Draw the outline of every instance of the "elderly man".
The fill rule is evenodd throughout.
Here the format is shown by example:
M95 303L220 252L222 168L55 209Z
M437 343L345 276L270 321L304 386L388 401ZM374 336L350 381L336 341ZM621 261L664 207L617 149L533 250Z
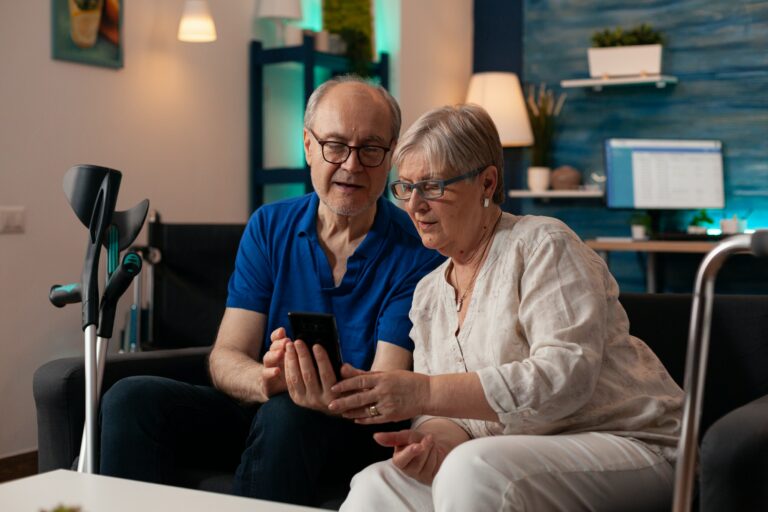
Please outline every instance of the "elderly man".
M120 381L103 398L101 473L161 483L178 483L177 463L214 460L224 469L237 467L234 492L245 496L311 505L323 500L323 490L347 484L353 474L369 464L389 457L373 440L371 427L357 425L331 413L326 405L337 396L329 390L335 381L323 348L314 347L319 375L307 344L285 338L288 311L317 311L336 315L343 360L357 368L378 370L410 368L412 362L409 313L415 283L443 260L437 253L424 249L406 214L381 196L387 179L391 155L400 130L400 108L385 90L349 76L323 83L311 96L305 113L304 148L315 192L305 196L264 206L251 217L242 239L230 283L226 310L210 360L210 373L215 389L153 377L136 377Z

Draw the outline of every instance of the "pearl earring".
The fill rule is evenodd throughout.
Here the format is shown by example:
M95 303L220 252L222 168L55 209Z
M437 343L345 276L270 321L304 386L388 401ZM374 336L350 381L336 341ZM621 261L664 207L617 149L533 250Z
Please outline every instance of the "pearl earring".
M484 208L488 208L490 203L490 201L488 197L485 197L483 201L483 206Z

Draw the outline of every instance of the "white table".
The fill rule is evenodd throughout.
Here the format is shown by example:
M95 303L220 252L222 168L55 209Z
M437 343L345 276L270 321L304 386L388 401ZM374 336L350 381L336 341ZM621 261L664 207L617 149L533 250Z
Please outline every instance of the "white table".
M97 475L85 474L64 470L50 472L0 484L0 511L28 512L51 511L58 505L81 507L82 512L141 512L160 511L199 512L305 512L320 510L311 508L200 491Z

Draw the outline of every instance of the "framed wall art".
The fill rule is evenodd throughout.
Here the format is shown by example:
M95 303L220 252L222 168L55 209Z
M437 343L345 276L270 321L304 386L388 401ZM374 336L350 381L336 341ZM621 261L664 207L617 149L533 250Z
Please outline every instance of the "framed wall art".
M121 68L123 64L122 37L122 25L124 0L51 0L52 26L52 58L111 68Z

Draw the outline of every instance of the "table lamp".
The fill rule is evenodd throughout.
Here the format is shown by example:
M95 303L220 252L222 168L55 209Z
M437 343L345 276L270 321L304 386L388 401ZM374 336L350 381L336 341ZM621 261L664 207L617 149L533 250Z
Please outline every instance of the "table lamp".
M484 108L493 120L498 130L502 146L506 148L528 146L533 145L534 139L524 100L522 89L517 74L509 72L482 72L473 74L470 81L467 97L467 103L474 103ZM505 186L509 188L519 188L520 183L522 155L520 151L505 151L505 158L506 164L503 173Z
M285 22L288 20L298 20L302 19L301 0L260 0L257 14L259 18L275 20L276 29L276 33L278 44L285 45L285 40L286 26Z
M484 108L496 124L503 147L519 147L532 145L534 140L519 79L515 73L507 72L483 72L473 74L470 81L466 103L474 103Z
M178 31L178 40L185 42L211 42L216 40L217 36L214 22L211 16L207 0L186 0Z

